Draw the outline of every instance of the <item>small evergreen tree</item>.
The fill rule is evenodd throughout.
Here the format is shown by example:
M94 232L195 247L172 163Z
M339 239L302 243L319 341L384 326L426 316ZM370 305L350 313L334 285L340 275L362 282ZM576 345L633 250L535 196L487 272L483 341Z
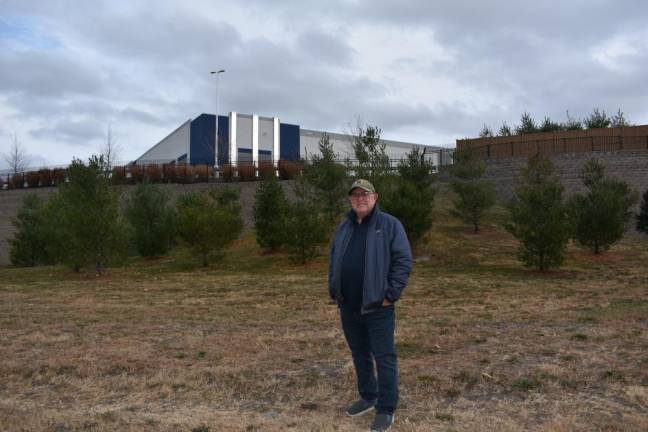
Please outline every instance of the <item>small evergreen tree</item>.
M583 130L583 126L581 120L575 118L570 115L568 109L566 112L567 119L566 122L562 124L562 129L566 131L571 130Z
M111 185L106 175L105 162L102 156L92 156L86 166L80 159L74 159L68 169L68 182L60 186L57 204L58 224L66 235L65 243L57 247L57 253L62 261L77 271L85 264L92 264L98 274L102 274L109 263L121 259L126 255L129 233L121 215L119 205L119 191Z
M523 171L520 184L516 189L515 197L509 202L510 221L505 228L516 238L521 242L518 251L518 258L527 266L537 268L541 271L560 266L563 262L567 244L570 236L570 227L566 205L563 201L563 189L550 161L540 155L534 155L529 161L527 168Z
M479 134L480 139L481 138L485 138L494 137L494 134L491 128L485 124L484 124Z
M166 254L169 249L175 233L176 213L175 208L170 204L170 194L160 187L145 181L139 184L126 200L125 205L125 214L133 229L133 238L136 249L141 256L148 257L158 256Z
M586 194L575 194L570 201L570 208L575 224L575 239L582 246L590 249L596 254L603 250L607 250L612 245L622 238L627 224L632 216L631 209L637 198L627 183L605 177L605 166L598 158L590 158L581 170L579 176L588 190Z
M221 190L199 191L188 193L179 197L177 203L178 222L177 227L179 236L190 248L193 253L200 258L203 266L208 266L210 259L221 259L224 255L224 251L241 233L243 226L240 205L238 201L238 193L234 190L227 189Z
M455 152L455 158L451 173L452 178L451 182L451 186L457 197L453 202L454 208L452 214L467 223L471 223L474 228L474 232L479 232L479 225L484 213L495 204L495 192L493 184L489 181L483 178L485 171L485 165L471 149L459 152Z
M617 114L616 114L611 118L610 123L610 127L616 128L625 127L631 126L631 125L625 118L624 114L619 107Z
M46 248L46 240L44 234L46 222L44 215L44 202L35 194L32 193L25 196L21 207L11 222L15 229L14 237L9 239L10 251L10 261L15 266L35 266L43 263L47 258L45 254Z
M516 135L530 134L538 132L538 128L534 120L528 112L524 112L521 117L521 123L515 129Z
M288 206L288 202L286 198L282 187L275 176L269 176L261 182L256 189L254 209L253 210L256 239L259 246L274 251L278 249L285 241Z
M554 122L547 116L545 116L542 123L539 128L538 132L546 132L561 131L562 129L562 125L558 123Z
M424 159L424 150L414 147L398 165L398 176L391 176L382 183L381 189L377 189L379 196L381 208L398 218L403 225L408 236L410 243L415 244L423 240L432 225L432 213L436 191L433 186L434 180L432 173L432 163Z
M72 233L70 224L63 222L65 217L65 203L60 189L55 194L51 196L44 206L43 211L45 222L43 230L43 236L45 240L45 255L47 264L57 264L61 263L66 264L75 271L79 271L85 261L83 255L79 252L80 248L74 248L75 241Z
M611 123L611 119L609 118L604 110L600 110L597 108L595 108L588 118L586 118L584 122L586 127L589 129L602 128L608 128Z
M317 201L315 192L312 187L303 176L299 176L293 184L293 188L295 199L289 206L288 219L288 228L286 232L286 244L291 257L294 261L304 264L318 255L320 247L325 243L328 230L328 226L325 219L321 213L321 206Z
M639 213L636 216L636 229L644 233L648 234L648 188L643 195Z
M346 195L348 184L348 179L346 167L336 161L339 156L333 151L333 146L330 142L328 134L325 133L319 141L319 147L320 155L313 155L310 165L307 166L305 173L306 180L312 185L320 203L327 221L332 225L337 221L344 208L344 199Z
M513 134L511 129L509 125L505 122L504 122L500 128L498 132L498 136L512 136Z
M386 153L386 144L380 140L381 129L376 126L367 125L365 128L359 127L352 146L357 163L355 167L356 178L364 178L372 182L377 189L379 189L380 184L391 172L389 157Z

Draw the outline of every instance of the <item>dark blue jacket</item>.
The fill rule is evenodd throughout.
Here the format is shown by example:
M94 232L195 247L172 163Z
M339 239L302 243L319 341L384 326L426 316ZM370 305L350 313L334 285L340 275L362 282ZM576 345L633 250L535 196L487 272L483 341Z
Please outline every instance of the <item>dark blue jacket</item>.
M384 299L394 302L398 300L407 284L412 267L412 256L410 246L404 229L400 221L392 215L382 212L376 204L374 214L369 223L367 237L363 291L363 301L361 312L365 313L381 306ZM341 266L344 255L353 230L353 222L349 219L350 213L338 226L332 244L329 263L329 296L340 304L344 301L341 292Z

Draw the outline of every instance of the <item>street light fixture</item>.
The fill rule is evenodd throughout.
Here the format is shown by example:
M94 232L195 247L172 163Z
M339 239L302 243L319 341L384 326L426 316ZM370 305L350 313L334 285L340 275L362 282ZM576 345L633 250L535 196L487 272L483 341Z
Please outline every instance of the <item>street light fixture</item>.
M218 161L217 157L218 153L219 137L219 127L218 102L219 78L220 74L225 72L224 68L216 71L210 71L210 74L216 75L216 127L215 146L214 153L215 157L214 166L218 166Z

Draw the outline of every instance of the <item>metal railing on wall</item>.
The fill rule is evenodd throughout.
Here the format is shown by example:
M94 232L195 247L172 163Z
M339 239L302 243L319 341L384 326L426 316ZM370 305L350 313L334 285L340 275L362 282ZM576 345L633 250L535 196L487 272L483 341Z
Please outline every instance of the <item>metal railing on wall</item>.
M172 163L152 163L132 164L115 167L105 174L116 184L136 184L146 181L153 183L172 183L185 184L215 182L236 182L255 181L274 176L282 180L292 179L301 174L310 161L296 161L280 160L278 161L244 162L240 161L235 164L223 164L216 167L204 164L197 165ZM8 173L0 176L0 189L18 189L56 186L67 182L67 170L63 168L43 169L18 173ZM355 175L356 170L361 166L358 160L345 159L335 161L347 167L350 175ZM390 170L396 171L404 159L390 159L388 162ZM452 158L440 156L438 160L447 164L452 163ZM431 168L432 172L437 172L439 167L434 164ZM451 150L443 150L451 155Z

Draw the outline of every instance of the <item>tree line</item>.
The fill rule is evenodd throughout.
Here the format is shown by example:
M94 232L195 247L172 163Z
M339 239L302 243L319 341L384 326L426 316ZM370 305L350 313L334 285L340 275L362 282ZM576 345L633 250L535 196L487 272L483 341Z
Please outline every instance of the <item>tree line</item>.
M241 234L243 226L238 190L222 187L182 194L173 202L169 192L158 185L143 182L125 197L109 179L105 158L94 155L87 163L75 159L69 167L68 181L60 186L54 196L45 202L33 194L27 195L13 222L16 232L10 243L10 258L14 265L64 264L77 271L90 265L100 275L108 265L117 264L133 253L146 257L166 255L172 247L185 246L203 266L224 257L227 249ZM379 194L379 207L400 219L413 246L423 242L432 227L436 188L432 162L425 160L423 150L415 147L392 170L379 127L369 125L358 128L352 145L355 161L341 162L326 134L320 139L318 151L291 184L292 194L289 198L275 175L269 175L257 186L253 211L255 240L267 253L286 252L295 262L306 263L320 254L347 208L347 188L355 178L366 178L374 184ZM597 253L603 252L621 238L632 215L631 210L638 196L626 183L607 177L603 163L594 157L583 166L579 175L587 191L568 200L550 161L537 155L531 158L522 174L513 199L506 204L509 216L505 227L519 242L518 257L523 264L543 270L559 267L563 262L567 245L570 240ZM478 232L484 215L497 201L494 186L485 176L485 164L470 150L456 152L450 175L453 208L451 212ZM648 234L648 194L646 190L636 222L637 229Z
M592 112L585 118L581 120L570 115L569 111L566 111L566 120L562 122L553 121L549 116L544 116L543 120L538 122L527 112L522 113L519 125L509 126L505 121L495 133L490 126L484 124L479 133L480 138L500 137L530 134L544 132L554 132L574 130L627 127L632 125L626 120L624 113L619 108L615 115L609 116L605 111L595 107Z

